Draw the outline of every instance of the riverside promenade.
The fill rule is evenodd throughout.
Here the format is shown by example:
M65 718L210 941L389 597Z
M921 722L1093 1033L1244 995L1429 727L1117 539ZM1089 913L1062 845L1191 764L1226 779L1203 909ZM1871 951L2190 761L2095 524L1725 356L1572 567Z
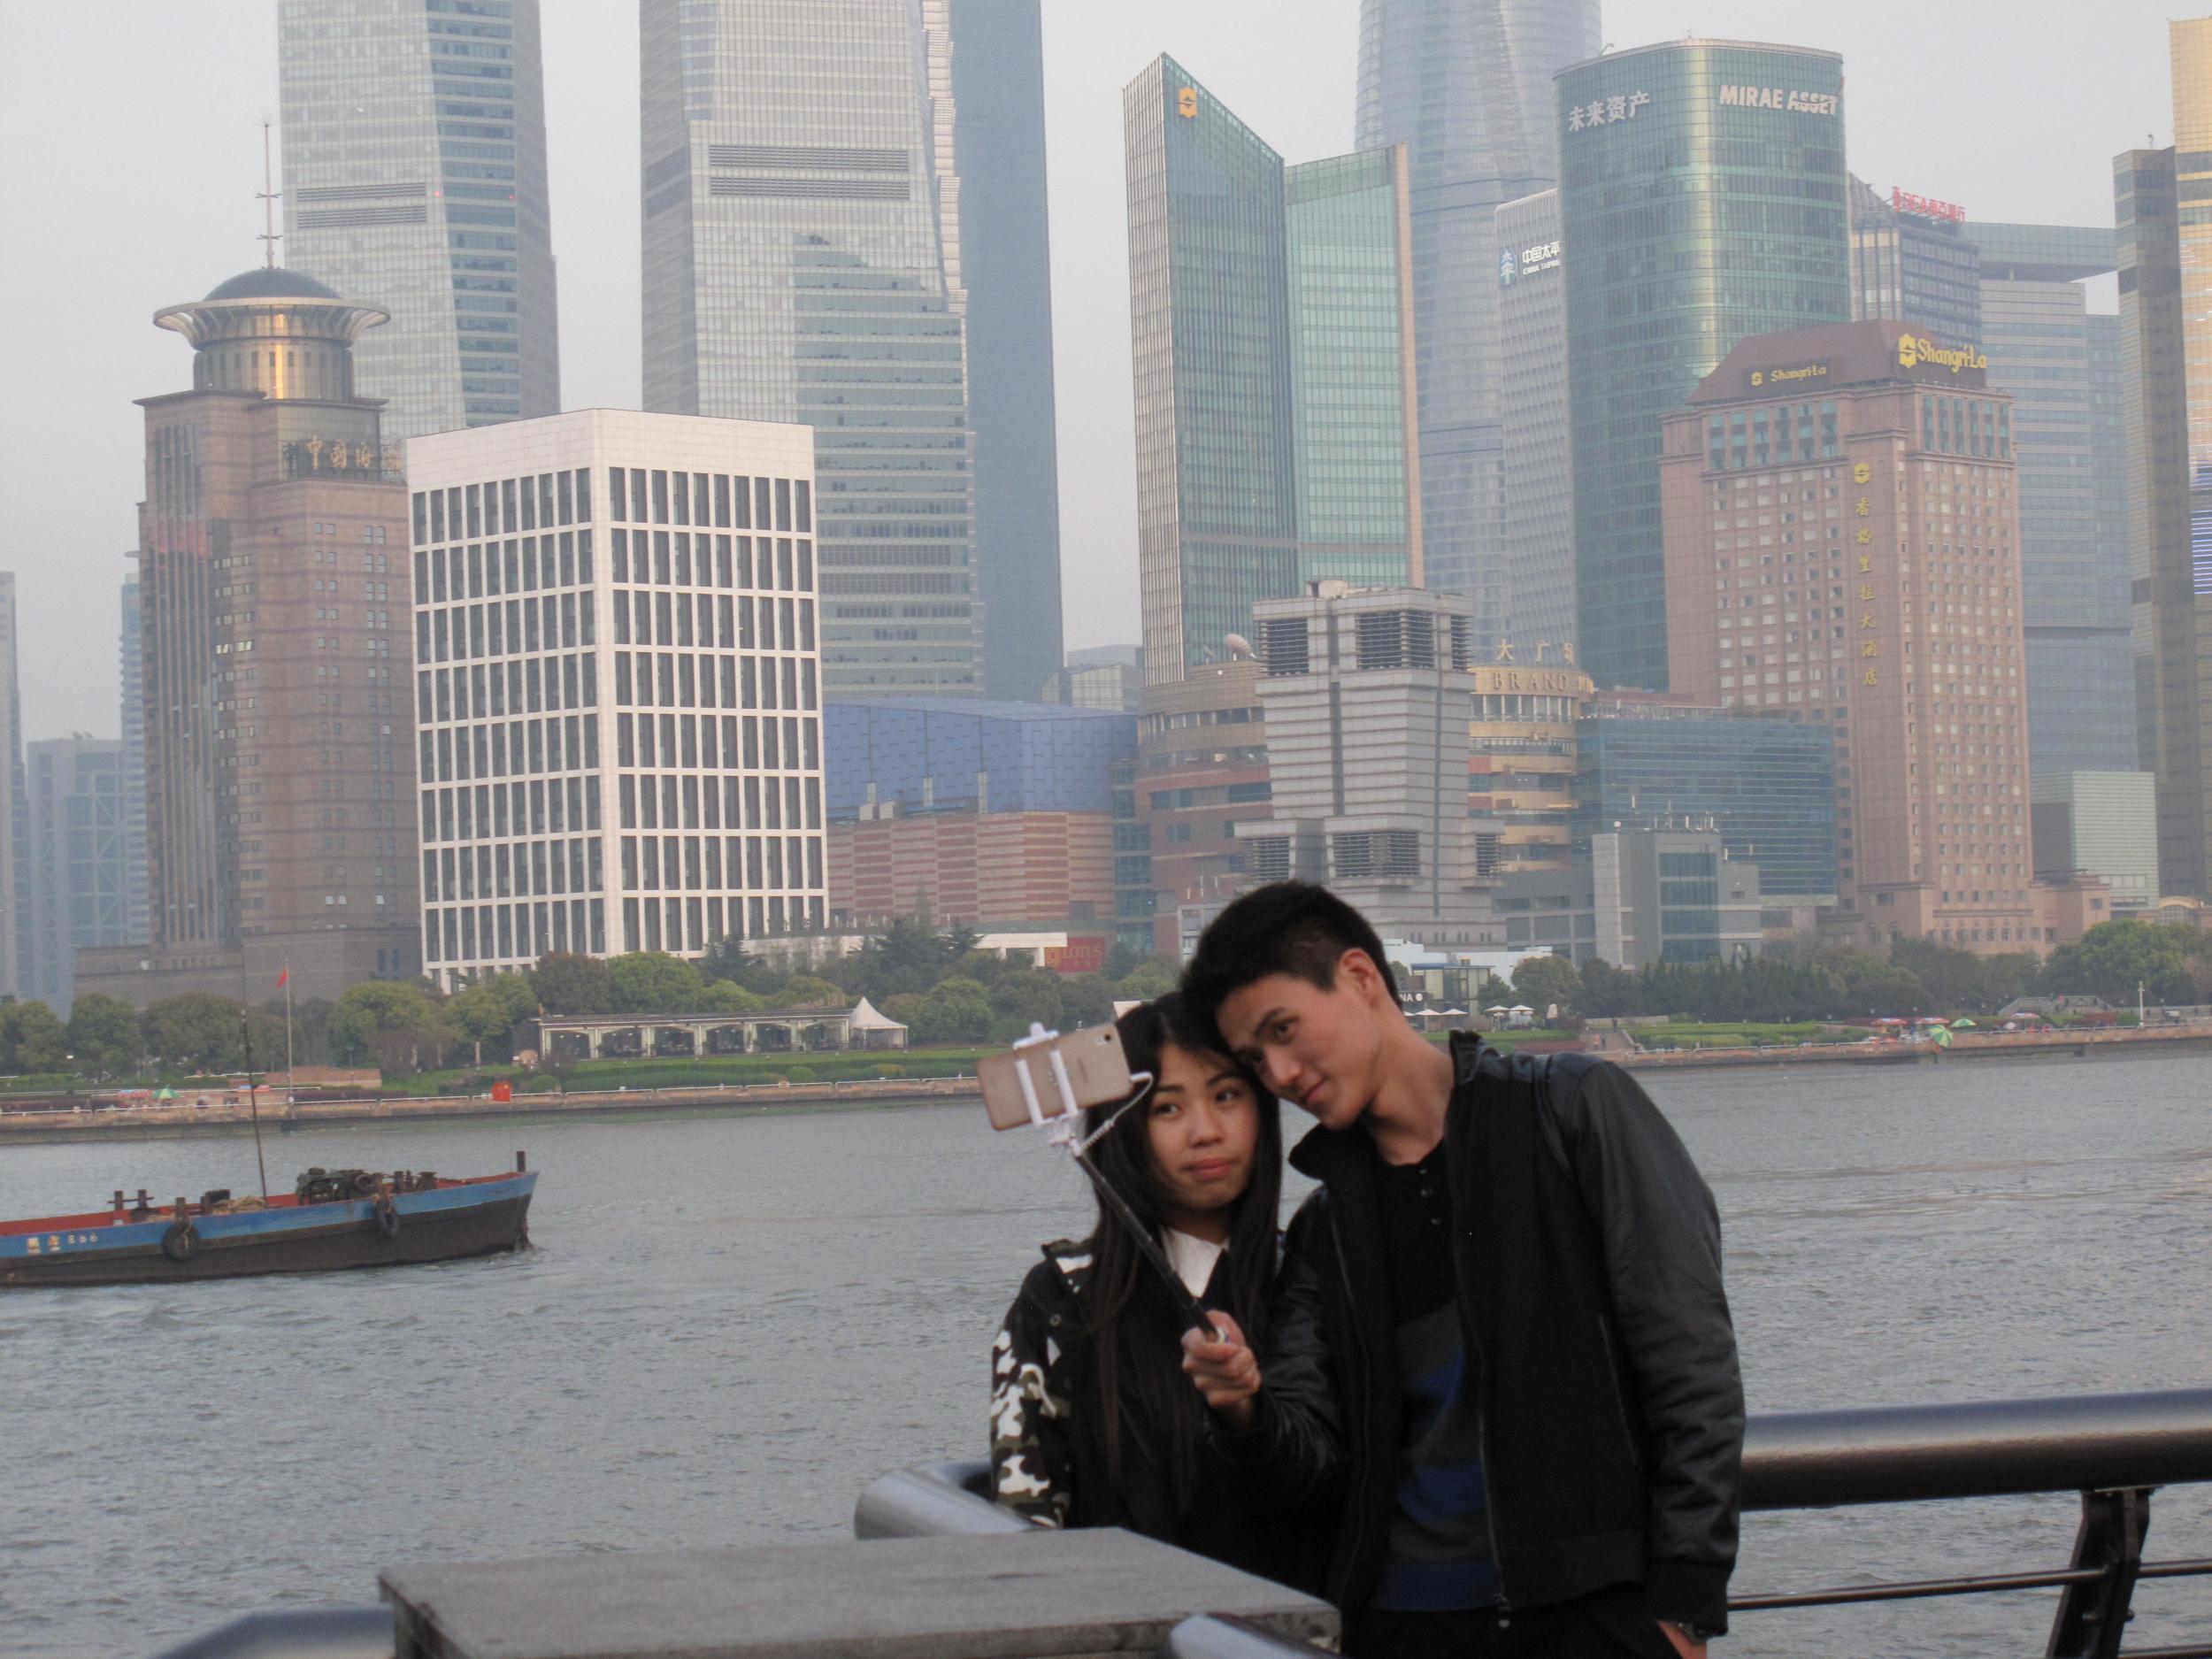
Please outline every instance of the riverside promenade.
M376 1095L287 1104L264 1092L258 1109L264 1131L288 1132L315 1126L391 1122L538 1118L649 1113L876 1110L980 1099L972 1076L931 1079L910 1079L526 1093L503 1102L484 1094L428 1096ZM1958 1033L1950 1046L1893 1041L1666 1049L1549 1043L1532 1045L1553 1052L1580 1046L1639 1071L1826 1064L1936 1066L1991 1058L2108 1059L2212 1050L2212 1023L2157 1028ZM250 1125L251 1112L244 1102L66 1108L48 1103L0 1101L0 1146L238 1132Z

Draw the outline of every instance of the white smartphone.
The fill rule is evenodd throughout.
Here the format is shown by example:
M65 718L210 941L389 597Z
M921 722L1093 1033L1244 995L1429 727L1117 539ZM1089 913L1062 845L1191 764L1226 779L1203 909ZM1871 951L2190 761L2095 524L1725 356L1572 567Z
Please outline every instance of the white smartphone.
M1116 1026L1106 1025L1060 1035L1050 1041L984 1057L979 1064L978 1079L993 1127L1002 1131L1033 1122L1020 1074L1025 1068L1042 1118L1048 1121L1088 1107L1121 1102L1133 1091L1134 1085ZM1070 1081L1072 1101L1063 1094L1056 1079L1051 1057L1059 1055Z

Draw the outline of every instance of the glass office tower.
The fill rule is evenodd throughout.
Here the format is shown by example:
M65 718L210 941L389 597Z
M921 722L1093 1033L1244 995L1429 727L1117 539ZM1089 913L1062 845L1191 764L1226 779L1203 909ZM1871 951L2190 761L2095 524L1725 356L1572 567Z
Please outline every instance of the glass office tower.
M2193 204L2212 196L2212 19L2170 23L2176 143L2172 149L2124 152L2115 164L2123 372L2131 523L2131 615L2140 764L2156 773L2160 887L2168 895L2212 895L2212 488L2191 488L2212 472L2212 389L2190 366L2212 360L2212 209Z
M1576 608L1563 247L1557 190L1547 190L1501 206L1495 214L1501 247L1497 269L1503 405L1509 418L1503 425L1504 618L1501 637L1521 651L1523 660L1574 660Z
M949 60L962 280L965 291L970 417L974 438L976 581L982 598L983 695L996 699L1033 700L1062 665L1063 628L1040 0L932 0L926 15Z
M1757 864L1764 895L1832 903L1839 886L1834 739L1824 726L1646 703L1603 706L1578 722L1573 833L1578 850L1595 834L1711 820L1729 858Z
M1396 146L1288 167L1284 173L1300 580L1341 578L1359 586L1397 587L1420 584L1421 515L1409 192L1404 150Z
M1886 198L1854 175L1849 181L1853 320L1883 319L1908 321L1941 339L1962 344L1979 341L1982 328L1978 245L1957 206L1919 197L1893 188Z
M1335 577L1363 586L1406 584L1418 566L1422 512L1416 417L1409 196L1404 152L1396 148L1290 166L1171 58L1160 58L1125 90L1140 527L1140 566L1147 684L1173 684L1198 665L1227 660L1226 636L1250 634L1255 603L1296 595L1304 580Z
M645 0L641 8L644 393L649 411L805 424L816 428L823 674L832 694L972 695L979 689L981 619L976 586L971 443L950 81L910 0Z
M1192 666L1225 659L1225 636L1250 632L1255 603L1297 592L1298 564L1283 174L1281 158L1171 59L1159 58L1125 89L1141 609L1147 685L1178 682Z
M1474 601L1478 647L1488 654L1503 607L1502 446L1495 208L1557 182L1555 73L1601 50L1598 0L1362 0L1356 144L1362 150L1404 142L1409 157L1426 587L1468 594Z
M2128 771L2137 761L2136 710L2130 643L2127 496L2117 317L2089 313L2083 283L2117 268L2116 237L2109 228L1977 223L1967 228L1981 252L1982 340L1990 385L2011 392L2018 452L2024 608L2026 624L2032 775L2039 780L2074 772Z
M1617 52L1566 70L1559 76L1560 190L1566 279L1579 662L1601 684L1663 689L1668 686L1659 472L1661 425L1741 338L1848 319L1851 309L1841 58L1832 53L1789 47L1691 40Z
M278 9L286 263L393 319L356 348L360 394L388 400L382 424L386 441L554 412L559 408L555 269L550 241L538 0L280 0Z
M141 599L139 579L132 574L122 584L119 649L123 787L126 796L124 829L128 879L125 941L138 941L149 939L149 908L145 798L145 733ZM135 548L127 557L136 558Z

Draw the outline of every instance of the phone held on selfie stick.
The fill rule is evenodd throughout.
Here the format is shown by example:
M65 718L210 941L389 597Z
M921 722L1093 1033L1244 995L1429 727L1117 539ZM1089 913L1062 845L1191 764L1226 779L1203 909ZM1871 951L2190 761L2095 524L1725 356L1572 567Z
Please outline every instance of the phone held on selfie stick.
M1178 1301L1186 1327L1213 1340L1219 1334L1210 1314L1188 1290L1143 1222L1089 1157L1089 1148L1148 1094L1155 1079L1149 1073L1130 1071L1117 1028L1110 1025L1062 1034L1033 1023L1027 1036L1015 1042L1009 1052L985 1056L979 1064L978 1079L993 1127L1002 1131L1032 1124L1046 1127L1052 1144L1064 1146L1089 1179L1105 1207L1125 1229ZM1093 1135L1081 1135L1082 1114L1087 1108L1125 1102Z

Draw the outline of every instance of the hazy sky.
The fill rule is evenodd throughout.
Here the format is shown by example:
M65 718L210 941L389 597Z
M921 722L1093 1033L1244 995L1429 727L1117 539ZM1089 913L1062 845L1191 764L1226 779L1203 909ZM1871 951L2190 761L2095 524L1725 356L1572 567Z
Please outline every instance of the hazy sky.
M142 487L140 397L188 388L189 349L149 319L260 260L259 119L276 111L275 0L0 0L0 314L12 319L0 389L0 565L18 574L24 737L117 733L116 598ZM1613 0L1604 37L1617 47L1696 34L1834 48L1846 57L1849 161L1862 177L1962 204L1979 219L2109 225L2111 155L2171 134L2164 19L2200 10L2166 0ZM1067 644L1076 648L1137 637L1133 450L1119 91L1154 54L1170 51L1294 162L1348 150L1352 128L1358 0L1044 0ZM636 9L624 0L543 0L553 232L559 268L563 390L567 407L635 406L639 399Z

